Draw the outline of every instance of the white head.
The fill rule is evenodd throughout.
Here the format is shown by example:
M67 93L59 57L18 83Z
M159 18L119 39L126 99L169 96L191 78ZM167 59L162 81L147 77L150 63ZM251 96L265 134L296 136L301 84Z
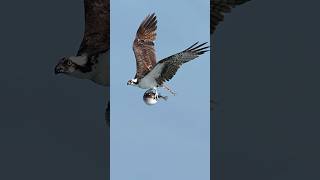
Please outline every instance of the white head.
M75 72L77 71L86 72L91 71L91 67L87 67L87 57L85 56L80 56L76 57L73 56L69 57L63 57L58 63L55 67L55 74L59 74L62 73L71 75Z
M138 82L137 78L133 79L132 79L127 82L127 85L137 86Z

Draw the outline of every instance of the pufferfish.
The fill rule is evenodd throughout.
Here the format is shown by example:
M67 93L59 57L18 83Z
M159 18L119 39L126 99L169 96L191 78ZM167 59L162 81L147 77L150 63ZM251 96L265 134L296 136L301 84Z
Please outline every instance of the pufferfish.
M143 98L144 102L148 105L153 105L157 103L159 99L167 100L168 98L167 96L163 96L153 89L150 89L148 90L144 93Z

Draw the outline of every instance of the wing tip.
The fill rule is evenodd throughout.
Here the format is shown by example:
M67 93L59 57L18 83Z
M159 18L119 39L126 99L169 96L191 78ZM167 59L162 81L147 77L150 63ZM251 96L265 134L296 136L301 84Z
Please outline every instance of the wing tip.
M185 50L185 51L189 51L194 52L199 55L203 54L208 51L209 51L211 50L207 48L211 47L209 46L202 47L208 43L209 42L206 42L199 44L199 41L198 41L195 43Z
M137 31L136 36L140 38L146 38L152 40L152 41L155 40L157 27L157 18L154 12L152 14L148 14L145 18L141 23Z

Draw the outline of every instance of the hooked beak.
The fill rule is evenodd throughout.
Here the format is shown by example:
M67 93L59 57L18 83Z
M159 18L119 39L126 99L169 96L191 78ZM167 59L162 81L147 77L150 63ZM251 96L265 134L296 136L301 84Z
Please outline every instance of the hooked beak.
M130 85L129 81L128 83L127 81L127 85Z
M54 73L56 74L63 73L64 73L64 72L63 68L58 65L55 67Z

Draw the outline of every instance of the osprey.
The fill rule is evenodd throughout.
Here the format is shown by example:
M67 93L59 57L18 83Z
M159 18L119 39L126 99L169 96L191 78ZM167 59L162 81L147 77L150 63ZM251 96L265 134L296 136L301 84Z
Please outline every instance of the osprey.
M128 85L136 86L143 89L154 89L157 95L156 87L163 87L170 91L172 94L176 94L163 83L166 81L168 81L174 76L181 65L194 59L208 51L209 46L203 46L207 43L198 44L198 42L183 51L163 59L156 63L156 58L154 44L156 37L157 21L154 13L147 16L140 25L137 31L136 36L133 43L133 50L135 55L136 63L136 73L135 77L127 82L127 86Z
M79 49L76 56L63 57L58 63L55 67L55 74L59 74L61 73L77 78L84 79L88 79L102 86L109 86L109 43L109 19L110 15L109 10L109 0L84 0L85 16L85 27L84 36ZM109 102L106 113L106 119L108 119L109 107Z
M210 34L213 35L219 22L223 21L224 19L224 13L227 13L231 11L231 9L238 5L240 5L249 1L250 0L211 0L210 19ZM211 106L213 109L215 104L216 104L215 100L211 100ZM213 36L212 39L214 39Z

